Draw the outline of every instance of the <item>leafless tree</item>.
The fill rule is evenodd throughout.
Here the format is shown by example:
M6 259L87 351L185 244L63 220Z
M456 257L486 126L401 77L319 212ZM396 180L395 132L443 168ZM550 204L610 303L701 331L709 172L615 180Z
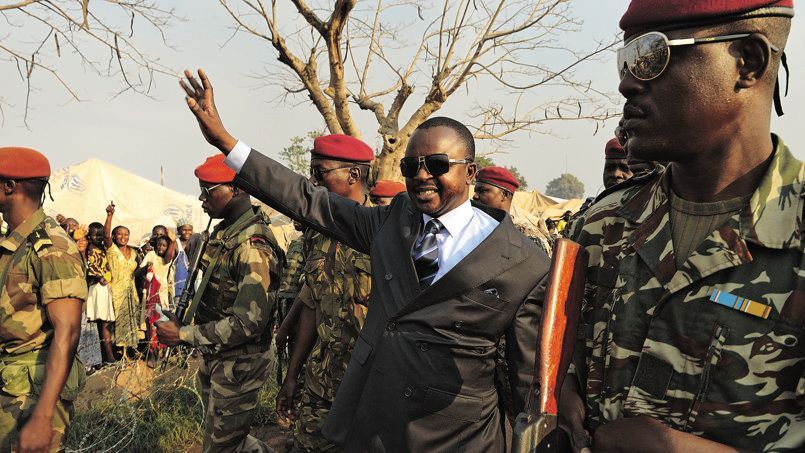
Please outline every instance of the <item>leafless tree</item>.
M590 82L575 79L575 68L584 61L595 58L615 45L615 40L595 43L594 48L579 52L563 44L563 39L582 26L572 15L570 0L366 0L336 0L313 5L303 0L218 0L235 23L235 33L244 32L265 40L273 47L280 65L270 66L264 79L283 88L282 101L304 94L322 116L329 132L361 136L352 107L373 113L383 144L376 166L378 178L389 179L399 178L398 162L414 130L458 92L477 101L469 113L475 123L470 125L478 139L504 141L516 131L537 130L547 122L572 119L597 121L597 125L612 115L609 96L593 89ZM494 93L479 89L482 82L484 87L495 86Z
M82 100L71 79L64 75L62 57L78 58L85 71L96 75L121 78L122 87L116 96L128 91L149 95L156 74L176 75L175 73L139 50L134 40L135 27L139 33L157 32L166 46L164 30L172 20L178 19L173 10L160 7L157 0L13 0L11 3L0 1L0 22L9 26L0 28L0 61L15 67L21 81L25 86L24 124L28 127L29 111L36 76L40 74L53 79L74 101ZM4 119L3 101L0 97L0 119ZM147 30L140 29L140 25L147 25Z

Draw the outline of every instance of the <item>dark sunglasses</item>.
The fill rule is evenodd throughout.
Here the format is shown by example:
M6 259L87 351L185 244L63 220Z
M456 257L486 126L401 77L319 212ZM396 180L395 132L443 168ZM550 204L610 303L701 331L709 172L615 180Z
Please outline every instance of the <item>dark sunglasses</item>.
M698 38L686 38L669 40L665 34L655 31L638 36L623 47L617 50L617 61L620 78L624 79L628 70L636 79L643 81L650 81L660 76L667 67L670 61L670 48L675 47L731 41L748 37L753 33L744 33ZM772 45L771 50L778 53L778 48Z
M201 193L202 198L205 199L209 199L209 198L214 190L220 187L225 185L225 183L221 183L216 185L208 187L203 187L205 186L200 187Z
M342 166L329 169L324 169L320 167L312 167L309 172L311 176L320 181L324 178L324 175L330 172L343 169L349 169L354 167L356 165L345 165L347 166Z
M433 176L439 176L448 172L452 164L468 164L473 163L473 159L450 159L447 154L431 154L433 155L414 157L403 157L400 162L400 168L403 177L410 178L415 177L423 163L426 171Z

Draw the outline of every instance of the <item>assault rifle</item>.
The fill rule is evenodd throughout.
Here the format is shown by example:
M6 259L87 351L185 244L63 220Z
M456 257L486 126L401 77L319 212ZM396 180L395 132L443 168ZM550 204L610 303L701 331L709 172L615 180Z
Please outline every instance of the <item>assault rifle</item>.
M205 252L210 239L210 229L213 219L211 218L208 223L207 227L203 233L204 240L195 255L188 273L189 276L185 283L182 293L177 303L176 314L176 320L180 327L187 324L192 320L186 319L190 302L195 295L195 283L200 272L200 261ZM160 366L160 371L164 371L173 352L178 348L180 353L183 351L184 347L180 345L168 349Z
M539 386L532 385L531 394L525 411L517 416L513 433L512 452L525 453L539 453L560 451L558 444L558 406L561 388L572 357L584 290L585 273L589 257L587 252L578 244L567 239L557 239L550 270L550 276L543 308L538 354L534 374Z

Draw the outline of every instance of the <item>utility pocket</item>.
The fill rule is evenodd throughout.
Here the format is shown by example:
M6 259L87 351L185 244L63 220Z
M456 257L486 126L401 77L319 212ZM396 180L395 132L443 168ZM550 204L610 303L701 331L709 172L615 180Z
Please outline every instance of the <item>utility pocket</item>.
M83 363L76 357L74 360L63 389L61 395L61 400L74 401L84 387L86 382L86 372ZM33 395L37 395L40 393L45 380L46 367L44 363L27 366Z

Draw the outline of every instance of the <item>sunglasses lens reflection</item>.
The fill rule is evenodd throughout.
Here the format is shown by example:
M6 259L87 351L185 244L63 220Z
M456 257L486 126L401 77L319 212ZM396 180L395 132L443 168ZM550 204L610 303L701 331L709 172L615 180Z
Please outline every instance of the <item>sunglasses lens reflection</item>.
M665 36L660 33L653 32L644 35L637 38L618 51L618 61L621 78L624 76L627 69L636 79L646 81L651 80L659 76L664 70L667 65L669 58L669 48Z

